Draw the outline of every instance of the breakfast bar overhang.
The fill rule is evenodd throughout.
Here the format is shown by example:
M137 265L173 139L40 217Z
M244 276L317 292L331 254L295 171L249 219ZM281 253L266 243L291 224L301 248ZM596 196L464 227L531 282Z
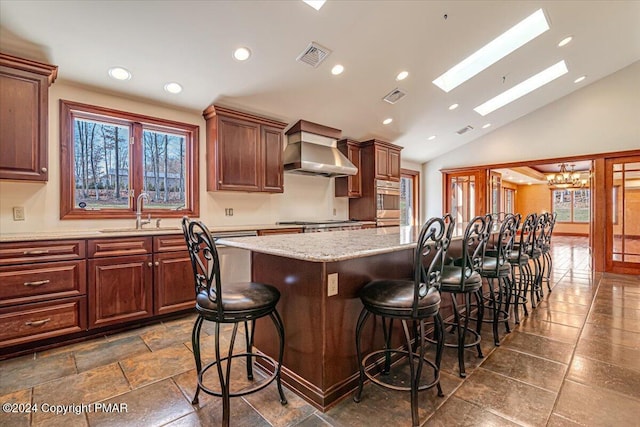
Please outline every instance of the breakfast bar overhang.
M420 228L414 227L390 227L384 228L323 233L296 234L219 240L220 244L246 249L252 252L252 280L276 286L282 295L277 307L283 319L285 330L285 349L282 376L285 383L323 412L357 387L358 371L355 344L355 327L362 305L357 294L359 289L369 281L382 278L412 278L413 254ZM260 330L255 339L256 348L271 356L278 354L277 341L271 324L258 322L257 326ZM369 322L363 333L362 345L364 352L383 346L381 335L372 332L382 324ZM459 250L460 240L454 239L449 250Z

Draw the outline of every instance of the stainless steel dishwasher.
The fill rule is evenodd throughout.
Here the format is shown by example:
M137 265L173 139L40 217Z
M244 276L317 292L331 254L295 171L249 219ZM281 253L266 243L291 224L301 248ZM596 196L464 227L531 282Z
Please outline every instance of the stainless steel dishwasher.
M251 251L238 248L230 247L216 243L220 265L221 283L244 282L251 281ZM257 236L257 231L241 231L239 232L226 232L212 233L215 240L223 238L230 238L250 236Z

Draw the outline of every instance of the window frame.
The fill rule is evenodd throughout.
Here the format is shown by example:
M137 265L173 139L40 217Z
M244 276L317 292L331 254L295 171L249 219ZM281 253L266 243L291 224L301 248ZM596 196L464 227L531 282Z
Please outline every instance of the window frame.
M102 107L78 103L60 99L60 219L115 219L136 218L136 198L143 190L143 144L142 137L144 129L160 130L185 135L185 190L187 201L186 206L180 210L144 208L144 213L166 218L189 216L199 216L199 126ZM130 190L129 194L130 206L121 208L87 210L74 206L75 179L73 170L74 162L74 121L75 117L83 119L92 119L129 127L133 144L130 143L129 175Z
M574 213L575 195L575 190L566 189L562 188L554 188L556 189L551 189L550 194L551 202L550 204L552 213L555 213L555 198L554 193L557 191L567 191L571 194L571 199L569 203L570 211L570 220L568 221L557 220L558 223L567 224L589 224L591 221L591 213L589 210L590 216L588 221L575 221ZM591 192L590 188L583 188L578 190L583 190L589 191L589 202L591 206Z

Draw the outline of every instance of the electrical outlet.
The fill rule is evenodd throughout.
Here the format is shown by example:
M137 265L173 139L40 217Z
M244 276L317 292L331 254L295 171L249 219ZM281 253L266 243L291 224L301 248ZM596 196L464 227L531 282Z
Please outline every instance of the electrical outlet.
M338 273L331 273L333 274L328 274L327 278L328 288L328 296L330 297L338 294Z
M233 208L225 208L225 216L233 216L234 212L233 213Z
M337 211L336 208L333 208L333 216L336 216Z
M24 221L25 219L25 211L23 206L16 206L18 207L13 207L13 220L16 221Z

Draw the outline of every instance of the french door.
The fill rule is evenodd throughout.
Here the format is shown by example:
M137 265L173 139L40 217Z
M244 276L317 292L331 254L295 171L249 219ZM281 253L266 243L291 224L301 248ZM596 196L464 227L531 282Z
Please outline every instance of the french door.
M623 273L640 274L640 156L611 158L605 161L605 173L607 197L606 222L606 270L612 272Z

